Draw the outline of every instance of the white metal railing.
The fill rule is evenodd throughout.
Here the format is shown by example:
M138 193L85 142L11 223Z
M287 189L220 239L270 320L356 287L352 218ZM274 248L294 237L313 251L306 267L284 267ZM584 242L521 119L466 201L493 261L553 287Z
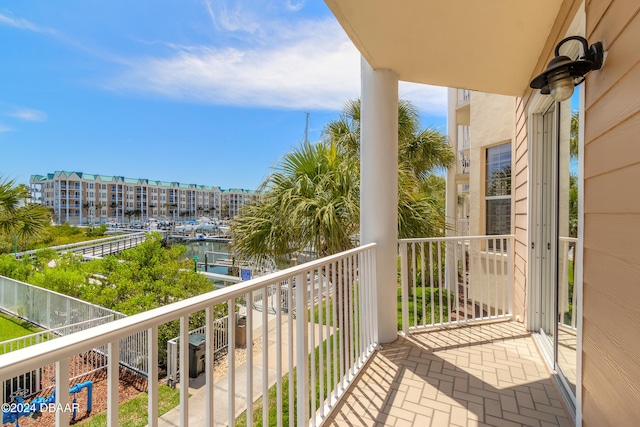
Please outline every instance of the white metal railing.
M558 300L559 322L561 325L575 329L577 328L577 305L575 304L577 287L574 284L575 278L574 274L575 270L575 256L578 239L569 237L559 237L558 259L559 276L558 287Z
M458 106L465 104L469 102L470 102L470 90L464 89L458 89L457 92Z
M469 174L470 172L470 165L471 167L470 158L470 149L459 150L459 168L458 173L461 174Z
M401 283L402 329L405 334L412 329L464 323L481 320L512 317L512 285L513 235L498 236L450 237L443 238L405 239L399 241L401 260Z
M262 366L270 369L260 369L252 357L246 357L246 391L259 390L263 398L262 415L263 425L269 425L269 370L275 371L277 419L282 420L283 411L290 411L290 425L317 425L324 419L375 349L377 339L375 281L375 243L344 252L135 315L0 356L0 382L4 380L55 362L56 405L68 406L69 402L69 356L100 346L107 346L107 426L118 426L118 357L123 339L146 330L148 342L148 378L155 379L158 375L158 327L170 321L180 320L180 354L187 354L189 316L204 311L206 320L205 379L205 425L217 423L234 426L237 414L245 409L250 425L253 419L252 401L257 397L256 393L242 406L236 404L236 363L234 350L228 352L228 367L225 392L215 386L215 400L213 373L215 304L227 303L229 319L234 319L237 299L252 300L255 293L268 293L270 285L279 294L282 287L288 286L294 291L287 294L289 307L296 292L296 316L282 314L280 297L275 300L275 321L269 323L267 310L262 310L260 333L262 352ZM180 375L179 423L184 426L189 424L188 375ZM152 379L148 384L148 410L150 426L158 426L158 382ZM70 413L61 411L55 413L57 426L69 426ZM320 277L320 290L310 287L311 301L319 301L314 306L307 298L308 279ZM253 328L246 327L247 355L253 354ZM189 357L181 357L179 364L180 372L189 372ZM289 381L288 390L283 390L282 376L287 373ZM247 310L247 325L253 325L253 310ZM231 332L228 339L229 348L235 348L235 336ZM283 408L282 399L286 393L290 396L288 408ZM221 398L227 400L220 410L215 402ZM270 343L275 351L275 362L271 358ZM294 395L297 402L294 416Z
M459 125L458 128L458 149L461 150L465 149L470 148L470 130L469 126L463 125Z
M44 329L41 333L20 338L14 341L29 339L31 344L45 336L49 338L75 333L126 316L121 313L37 286L0 276L0 311L25 320ZM122 341L119 363L124 369L144 377L148 371L147 361L146 330L128 337ZM106 358L107 348L98 346L72 356L70 379L75 379L106 367ZM3 397L6 390L14 391L18 388L27 388L32 394L50 386L46 381L34 382L44 372L49 372L47 378L51 377L50 373L55 369L51 366L43 366L10 379L7 383L0 382L3 387ZM18 350L10 344L9 350Z
M469 220L470 219L467 218L463 219L456 219L455 232L457 236L469 236L470 232L470 225Z

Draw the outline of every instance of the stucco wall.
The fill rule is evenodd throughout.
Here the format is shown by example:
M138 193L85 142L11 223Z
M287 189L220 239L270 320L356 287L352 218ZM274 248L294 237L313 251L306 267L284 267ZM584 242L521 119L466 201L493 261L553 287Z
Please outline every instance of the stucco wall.
M472 92L470 106L470 156L471 166L469 179L470 187L470 235L485 235L485 208L484 195L486 158L485 149L490 146L512 141L514 129L514 114L515 98L507 96L477 92Z

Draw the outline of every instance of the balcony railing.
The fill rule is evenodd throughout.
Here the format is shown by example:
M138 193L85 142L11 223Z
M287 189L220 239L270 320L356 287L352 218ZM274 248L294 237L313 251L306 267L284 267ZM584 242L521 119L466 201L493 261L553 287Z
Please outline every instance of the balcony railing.
M457 93L458 97L458 106L460 106L466 104L470 102L470 90L462 89L458 89Z
M463 174L461 175L469 174L470 172L470 165L471 167L470 158L470 151L469 149L459 150L458 174Z
M401 270L402 329L406 334L409 330L438 326L466 323L476 321L512 317L512 259L513 235L498 236L458 237L400 240Z
M458 127L458 148L461 150L465 149L470 148L470 130L469 126L461 125L459 126Z
M220 424L233 426L239 412L246 409L248 424L252 423L254 394L242 407L236 404L236 363L234 350L228 352L227 388L224 406L218 402L220 390L216 387L214 400L214 323L216 319L214 305L225 304L228 319L235 319L236 309L244 300L247 325L259 324L258 333L261 337L262 368L249 356L246 362L246 391L260 390L263 397L262 415L263 425L269 425L269 389L272 384L268 372L273 367L275 375L277 418L282 421L282 412L287 410L297 425L317 425L325 419L374 350L377 336L376 322L375 270L376 244L371 244L226 288L191 298L0 356L0 382L55 362L55 389L56 407L69 407L69 361L74 355L102 346L107 346L107 426L118 426L119 351L129 336L147 330L148 392L148 417L150 427L158 424L158 328L167 322L180 321L179 355L189 354L188 326L190 316L204 311L206 344L205 355L205 419L206 425ZM180 425L189 425L189 377L184 374L179 377L180 395ZM69 426L70 413L58 410L55 415L57 426ZM246 327L247 355L253 354L254 331L252 327ZM179 357L179 372L189 373L190 357ZM253 302L256 295L261 295L262 309L254 315ZM235 348L235 335L231 333L227 335L229 349ZM284 394L290 396L288 408L282 408ZM283 390L282 377L288 375L288 390ZM270 345L275 349L275 362L271 359ZM229 320L229 330L236 326Z

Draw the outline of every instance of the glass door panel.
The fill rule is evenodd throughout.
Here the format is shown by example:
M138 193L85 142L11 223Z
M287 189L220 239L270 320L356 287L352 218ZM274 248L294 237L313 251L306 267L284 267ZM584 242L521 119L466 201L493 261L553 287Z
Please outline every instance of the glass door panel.
M558 281L557 334L556 361L563 376L574 397L576 392L577 332L577 319L579 315L577 305L575 279L576 264L580 261L576 256L576 252L578 240L578 198L580 189L578 173L578 158L579 150L578 127L580 119L578 109L578 102L579 90L571 101L566 101L560 104L559 136L558 201Z

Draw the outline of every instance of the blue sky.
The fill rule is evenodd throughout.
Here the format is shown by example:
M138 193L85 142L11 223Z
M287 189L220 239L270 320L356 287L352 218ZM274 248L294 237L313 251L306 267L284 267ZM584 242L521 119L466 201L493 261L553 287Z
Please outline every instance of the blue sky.
M257 188L280 157L303 140L306 112L310 112L309 139L319 140L324 124L337 117L346 100L360 96L359 55L322 1L168 0L105 1L87 0L35 0L5 3L0 10L0 176L27 183L30 175L65 170L231 187ZM446 88L400 83L400 95L415 102L421 112L423 125L446 131Z

